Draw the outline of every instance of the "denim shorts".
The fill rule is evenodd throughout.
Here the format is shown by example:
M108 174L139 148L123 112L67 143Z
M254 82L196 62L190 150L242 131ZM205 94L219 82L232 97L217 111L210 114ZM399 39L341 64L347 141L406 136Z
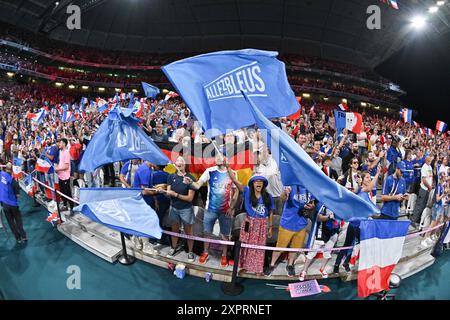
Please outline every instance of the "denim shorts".
M194 212L192 207L185 209L177 209L173 207L170 207L169 214L169 219L170 223L181 223L190 225L194 224Z
M435 221L440 217L444 215L444 207L436 204L434 204L432 208L432 221Z
M232 222L232 218L228 216L227 216L223 213L216 213L205 210L204 215L203 224L205 233L212 234L215 223L217 219L219 220L220 232L220 234L228 238L231 232Z

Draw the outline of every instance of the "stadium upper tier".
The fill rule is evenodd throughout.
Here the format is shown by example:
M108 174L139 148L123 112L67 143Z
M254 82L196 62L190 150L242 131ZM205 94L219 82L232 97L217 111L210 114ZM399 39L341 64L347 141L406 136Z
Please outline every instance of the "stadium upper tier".
M32 53L35 57L39 57L71 66L78 66L105 69L128 70L159 70L160 66L199 53L179 54L140 53L123 51L109 51L84 47L53 40L7 24L0 24L1 28L0 33L0 45L7 46ZM294 70L331 75L347 78L369 84L384 87L388 87L389 81L383 78L372 70L367 69L339 62L313 57L309 57L288 54L278 57L285 62L288 70Z

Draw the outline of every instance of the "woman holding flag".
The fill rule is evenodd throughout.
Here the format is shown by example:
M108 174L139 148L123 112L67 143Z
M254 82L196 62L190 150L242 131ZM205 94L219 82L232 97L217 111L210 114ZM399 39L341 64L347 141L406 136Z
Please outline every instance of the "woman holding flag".
M244 243L265 246L267 238L272 236L272 222L273 212L275 208L274 201L266 189L268 185L268 181L264 176L254 175L249 181L247 187L240 183L236 176L226 162L225 162L230 178L237 187L239 191L243 193L245 211L248 213L242 224L240 234L240 240ZM263 276L264 261L265 251L260 249L242 248L239 261L242 272L246 271L253 272L257 275Z

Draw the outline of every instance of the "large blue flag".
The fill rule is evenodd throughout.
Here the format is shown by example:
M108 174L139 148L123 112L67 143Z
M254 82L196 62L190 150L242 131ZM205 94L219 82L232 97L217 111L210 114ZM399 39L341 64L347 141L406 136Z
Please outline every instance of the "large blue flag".
M111 188L82 188L80 191L80 205L74 208L74 211L82 213L94 221L115 230L128 234L143 237L150 237L160 239L162 234L157 214L151 207L147 205L139 189Z
M204 130L217 129L213 132L205 132L209 136L214 136L227 131L245 127L255 124L255 120L241 93L243 91L257 103L262 113L269 118L288 116L295 113L298 109L298 103L293 92L288 83L284 63L277 59L277 52L246 49L244 50L214 52L177 61L162 67L162 70L194 114L201 123Z
M154 143L137 124L138 120L133 117L133 109L121 108L117 107L108 113L108 115L96 132L85 151L80 162L80 170L90 172L103 165L110 163L132 159L141 159L149 161L155 164L162 165L169 163L169 159Z
M144 92L146 97L149 97L154 99L160 92L159 88L156 87L152 85L145 82L141 82Z
M256 125L262 130L266 130L262 133L263 139L266 140L274 158L278 163L283 184L287 186L298 185L304 186L311 194L328 208L334 212L339 218L347 221L353 217L367 217L371 215L379 214L379 209L370 202L359 197L328 177L322 171L310 157L293 139L267 119L248 96L244 95L256 119Z

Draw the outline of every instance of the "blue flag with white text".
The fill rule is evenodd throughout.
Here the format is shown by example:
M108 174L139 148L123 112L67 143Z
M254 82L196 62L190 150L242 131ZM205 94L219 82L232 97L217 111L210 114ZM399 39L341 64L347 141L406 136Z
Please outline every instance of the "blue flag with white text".
M285 186L300 185L304 186L311 194L329 209L334 212L337 217L347 221L353 217L367 217L371 215L379 214L379 209L370 202L359 197L328 177L322 171L306 152L286 133L284 132L267 119L248 96L244 95L255 117L258 128L267 132L262 132L262 137L266 140L269 147L274 158L278 163L282 181Z
M199 121L205 131L214 128L218 131L205 133L210 137L223 133L255 124L255 120L241 93L243 91L257 103L262 113L268 118L288 116L298 111L298 103L288 82L284 63L277 59L278 52L250 49L243 50L214 52L177 61L161 67L165 74Z
M91 172L97 168L106 164L121 161L132 159L142 159L158 165L164 165L169 163L169 159L154 143L137 124L139 120L133 117L133 109L116 107L108 113L108 115L98 129L91 140L82 156L79 169L82 171Z

